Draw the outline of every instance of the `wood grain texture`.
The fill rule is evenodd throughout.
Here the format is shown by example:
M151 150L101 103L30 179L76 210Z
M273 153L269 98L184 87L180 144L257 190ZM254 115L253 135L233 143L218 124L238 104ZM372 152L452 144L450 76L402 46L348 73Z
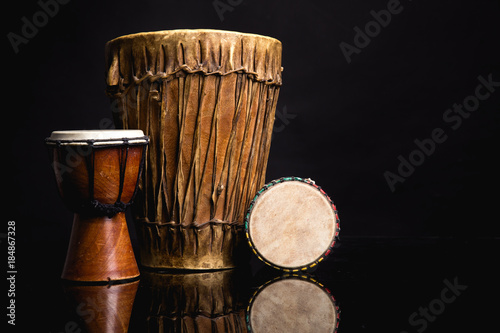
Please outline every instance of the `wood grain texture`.
M92 282L118 280L134 278L140 275L137 265L132 247L125 217L125 213L119 213L110 218L103 216L84 216L75 213L67 255L62 274L62 278L66 280L77 281L87 281Z
M60 194L66 205L76 212L80 212L86 209L90 202L95 200L102 204L112 205L118 202L129 203L133 198L137 184L140 165L144 148L140 146L127 146L123 145L109 148L78 148L78 146L64 145L58 147L54 145L48 148L52 150L52 164ZM123 175L120 175L120 170L124 166ZM119 186L122 181L122 187Z
M140 128L151 138L134 211L141 247L141 263L148 267L207 269L234 267L233 253L238 246L246 209L251 199L264 182L277 101L281 83L281 43L273 38L248 34L210 30L177 30L130 35L118 38L106 44L107 93L114 101L118 111L114 113L116 125L122 128Z
M117 145L104 148L94 148L71 145L56 145L52 144L48 148L52 151L53 162L52 164L61 196L66 205L75 212L68 250L62 274L63 279L75 281L101 282L106 281L127 279L139 276L139 272L132 247L129 234L124 211L126 206L133 198L138 181L144 149L144 145L134 146ZM98 205L108 205L113 207L118 203L120 212L110 214L108 209L100 209Z

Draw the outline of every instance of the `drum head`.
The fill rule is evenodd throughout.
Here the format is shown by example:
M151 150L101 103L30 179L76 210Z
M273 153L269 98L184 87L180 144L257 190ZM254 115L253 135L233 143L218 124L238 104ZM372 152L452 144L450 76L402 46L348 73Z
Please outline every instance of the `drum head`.
M53 131L50 137L45 140L49 144L53 144L57 143L65 145L69 144L78 145L89 144L90 141L95 145L121 144L126 142L130 144L143 144L148 142L148 138L144 136L143 130L129 130L113 129L111 130L69 130Z
M276 268L293 271L314 266L330 253L339 231L338 218L335 206L325 192L311 180L297 177L285 177L265 185L258 193L251 203L246 218L246 234L250 245L256 255L264 262Z
M337 331L339 320L339 310L332 295L323 287L319 283L305 278L293 277L275 279L261 287L250 301L247 311L247 324L250 332L258 333L281 332L300 332L331 333Z

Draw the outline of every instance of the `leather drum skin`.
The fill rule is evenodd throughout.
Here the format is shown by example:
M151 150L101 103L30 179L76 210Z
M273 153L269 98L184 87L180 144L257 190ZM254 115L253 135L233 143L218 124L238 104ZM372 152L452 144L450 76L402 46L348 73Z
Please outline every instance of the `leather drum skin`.
M212 269L228 268L237 266L236 252L244 242L243 224L245 212L251 199L264 183L277 101L282 82L281 43L276 39L259 35L217 30L172 30L132 34L116 38L106 43L106 92L111 99L115 123L118 128L141 129L150 139L143 175L133 209L139 239L141 264L151 268Z

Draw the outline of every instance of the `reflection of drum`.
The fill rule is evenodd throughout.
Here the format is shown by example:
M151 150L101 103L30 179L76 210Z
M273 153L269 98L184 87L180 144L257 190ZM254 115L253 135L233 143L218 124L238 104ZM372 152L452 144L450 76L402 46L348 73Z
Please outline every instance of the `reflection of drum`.
M278 40L264 36L215 30L175 30L134 34L117 38L106 43L107 94L113 99L116 126L124 128L140 128L151 138L137 199L133 209L140 243L141 261L144 266L159 268L216 269L235 266L233 255L239 241L244 238L243 227L245 210L251 199L264 182L277 99L281 84L281 44Z
M144 271L141 276L141 285L137 299L138 304L145 304L144 310L137 321L140 325L136 330L140 332L177 332L192 333L209 332L240 333L245 332L245 303L241 299L240 290L235 280L239 277L234 270L219 270L210 272L184 274L180 273L162 273L155 271Z
M84 327L84 332L91 333L124 333L128 332L129 324L136 293L139 285L139 281L107 285L90 285L69 283L63 284L63 288L68 300L68 305L74 309ZM81 332L80 328L74 330L74 332Z
M339 231L339 221L335 206L326 193L310 179L304 179L297 177L285 177L267 184L259 190L250 205L246 217L246 235L252 249L259 259L272 266L287 271L295 271L315 266L325 258L332 250Z
M309 278L297 275L280 277L267 283L260 287L250 301L247 310L247 319L248 331L256 333L289 332L310 332L319 333L326 332L331 333L337 330L339 323L339 316L340 312L334 298L326 288L318 282Z
M46 141L51 156L51 160L60 194L67 206L75 212L70 242L62 277L65 279L81 281L102 281L137 277L139 273L130 241L124 211L134 197L143 162L144 152L149 139L139 130L89 130L85 131L55 131Z

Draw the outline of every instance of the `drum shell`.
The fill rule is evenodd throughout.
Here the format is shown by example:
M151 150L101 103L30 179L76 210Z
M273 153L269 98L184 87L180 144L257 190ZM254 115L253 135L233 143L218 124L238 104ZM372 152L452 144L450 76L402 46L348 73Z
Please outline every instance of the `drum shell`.
M234 255L243 237L244 215L248 204L256 192L264 183L276 106L281 84L281 42L268 37L211 30L180 30L138 34L120 37L106 44L107 91L112 100L116 126L120 128L140 128L151 138L138 195L133 208L140 243L142 265L159 268L208 269L235 267Z
M119 201L126 205L133 199L139 175L144 146L134 145L136 146L117 145L102 147L93 147L89 145L73 144L66 144L62 145L50 144L48 148L50 152L52 165L60 195L67 206L74 211L88 213L89 203L95 201L104 205L113 205ZM120 171L123 167L123 184L120 192L120 186L121 178Z

